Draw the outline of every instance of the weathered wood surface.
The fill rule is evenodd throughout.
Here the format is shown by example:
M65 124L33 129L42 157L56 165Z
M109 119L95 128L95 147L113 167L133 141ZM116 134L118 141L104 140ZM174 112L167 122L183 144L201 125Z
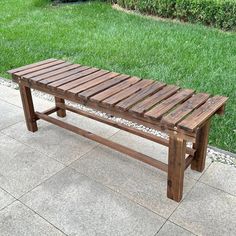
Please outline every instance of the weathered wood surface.
M213 115L217 112L217 110L221 108L226 102L228 98L220 96L210 97L202 106L201 105L198 109L194 110L194 112L178 124L178 127L190 131L194 131L198 127L201 125Z
M211 120L209 119L203 126L198 129L197 134L196 141L193 145L193 149L194 147L196 150L195 154L193 156L193 160L191 164L191 169L201 172L204 170L205 166L206 157L207 151L208 139L209 135L210 125Z
M186 143L186 141L177 137L178 136L173 136L171 137L170 138L169 144L168 165L168 171L167 190L167 194L168 198L172 199L178 202L182 199L183 187L185 164Z
M36 120L36 116L35 114L33 102L31 93L31 89L27 87L21 85L19 86L20 90L20 91L24 112L26 124L29 131L34 132L38 130Z
M187 115L204 103L208 99L210 95L208 94L200 93L193 96L181 105L176 109L164 117L163 116L162 122L168 125L173 126L177 124L180 121Z

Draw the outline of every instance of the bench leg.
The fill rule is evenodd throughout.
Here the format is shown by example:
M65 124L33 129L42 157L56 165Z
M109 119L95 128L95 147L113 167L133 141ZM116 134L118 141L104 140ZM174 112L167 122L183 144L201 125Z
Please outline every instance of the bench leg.
M194 170L201 172L203 171L205 167L205 163L207 151L208 138L209 134L210 124L210 120L209 120L200 128L199 129L197 133L196 141L193 145L193 147L196 151L194 155L194 157L191 164L191 169Z
M66 115L66 110L61 108L59 108L57 112L57 116L61 117L65 117ZM58 104L63 104L64 105L65 104L65 100L61 98L55 97L55 102L57 107Z
M21 97L24 111L25 118L27 127L29 131L34 132L38 130L37 126L35 113L33 103L31 92L31 89L28 87L24 86L20 84L19 86L20 90Z
M182 139L177 136L170 136L169 143L168 165L168 171L167 192L167 197L178 202L182 199L183 187L184 176L185 164L186 142L186 141Z

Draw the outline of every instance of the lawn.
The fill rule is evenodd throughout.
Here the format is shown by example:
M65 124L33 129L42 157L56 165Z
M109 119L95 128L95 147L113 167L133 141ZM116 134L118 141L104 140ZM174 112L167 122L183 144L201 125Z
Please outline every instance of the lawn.
M108 4L97 2L56 6L51 6L44 0L10 0L1 2L0 11L0 76L7 77L5 70L51 57L63 59L82 64L99 67L119 72L176 84L199 91L223 95L230 97L224 117L216 117L212 123L212 131L210 135L210 144L236 153L236 32L228 33L198 25L182 24L175 22L154 20L139 16L117 11Z

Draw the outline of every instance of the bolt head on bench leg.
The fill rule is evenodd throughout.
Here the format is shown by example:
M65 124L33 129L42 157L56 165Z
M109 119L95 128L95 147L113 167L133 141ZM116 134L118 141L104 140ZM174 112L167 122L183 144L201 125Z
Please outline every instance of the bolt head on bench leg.
M182 198L183 190L184 175L185 165L186 142L186 141L176 136L170 136L169 144L168 165L168 170L167 191L167 197L178 202L180 202Z
M191 164L191 169L200 172L204 171L206 158L207 150L208 140L210 125L210 120L209 120L201 127L200 127L197 133L196 141L193 145L193 147L196 151L194 155L194 157Z

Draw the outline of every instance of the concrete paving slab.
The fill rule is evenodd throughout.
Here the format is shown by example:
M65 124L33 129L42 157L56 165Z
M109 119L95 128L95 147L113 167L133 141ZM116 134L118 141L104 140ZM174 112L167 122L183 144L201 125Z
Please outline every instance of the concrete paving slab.
M2 100L11 104L19 107L22 108L22 104L21 100L20 93L19 89L16 89L1 85L0 86L0 100ZM34 104L36 110L42 111L48 109L49 107L54 105L54 103L37 97L33 96L33 100ZM23 110L22 113L23 115Z
M16 89L9 87L1 85L0 86L0 100L2 100L6 102L11 103L13 105L20 107L22 107L20 95L20 93L18 89Z
M18 201L12 204L0 212L0 235L3 236L43 236L61 236L65 235L39 216L36 214L31 210Z
M0 186L7 191L17 198L33 188L51 176L63 168L65 167L58 162L48 157L17 141L5 135L0 134L0 140L1 138L0 147Z
M155 168L145 164L113 150L103 146L99 146L82 157L71 165L71 167L109 187L127 197L164 217L169 217L170 215L178 205L178 203L169 199L166 197L167 185L167 174ZM186 177L184 184L184 196L189 191L196 181L191 178Z
M98 143L89 140L83 137L49 123L39 120L38 125L39 130L34 133L28 132L23 122L19 123L4 130L2 132L36 149L45 154L50 156L66 165L68 165L72 162L80 157L98 145ZM112 135L117 132L117 129L110 126L106 125L100 123L78 115L68 113L67 117L62 120L76 125L87 130L103 136L108 137Z
M236 197L217 189L211 187L205 184L198 182L193 189L190 194L188 194L184 200L170 218L171 221L198 235L214 236L231 235L236 235L236 229L235 225L236 219Z
M183 228L169 221L167 221L161 229L155 236L192 236L196 235L192 233L187 230L186 230Z
M13 197L8 193L4 190L0 188L0 210L2 209L13 202L15 199L14 197Z
M69 168L66 168L56 175L21 198L24 203L64 232L69 235L89 236L92 235L107 235L120 236L124 235L137 236L141 235L152 236L157 232L164 222L164 219L103 186L82 175L76 171Z
M19 108L4 101L0 100L0 130L1 130L7 127L23 120L24 120L24 115L23 117L22 109Z
M201 182L205 183L213 187L220 189L229 193L236 196L236 169L235 167L220 163L216 162L214 162L200 179L200 183Z

